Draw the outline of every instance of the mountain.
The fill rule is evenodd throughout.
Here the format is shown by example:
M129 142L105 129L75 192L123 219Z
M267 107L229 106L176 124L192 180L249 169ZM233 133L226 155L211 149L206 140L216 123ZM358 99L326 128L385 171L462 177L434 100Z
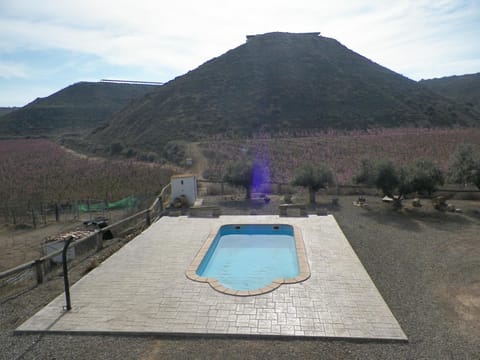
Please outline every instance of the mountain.
M63 89L45 98L38 98L31 103L8 113L0 118L0 133L2 137L9 136L42 136L55 135L67 132L76 132L88 130L96 127L114 113L129 104L131 100L141 97L154 89L156 86L139 84L98 82L79 82Z
M467 112L475 111L480 112L480 73L466 75L446 77L428 80L421 80L420 84L441 95L455 100L464 105Z
M0 107L0 117L1 117L19 108L13 107Z
M416 82L377 64L347 48L334 39L320 36L316 33L297 34L287 33L270 33L261 35L248 36L246 43L224 54L173 80L138 100L110 118L108 124L96 130L91 140L101 143L117 142L129 147L160 151L169 140L193 140L214 134L250 135L257 132L272 132L335 128L340 129L360 129L374 127L421 126L466 126L478 124L478 120L455 102L433 92Z

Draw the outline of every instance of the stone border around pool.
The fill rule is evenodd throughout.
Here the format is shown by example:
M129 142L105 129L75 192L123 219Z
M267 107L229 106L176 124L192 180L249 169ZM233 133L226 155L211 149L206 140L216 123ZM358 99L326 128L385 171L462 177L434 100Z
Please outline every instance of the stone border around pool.
M283 284L292 284L302 282L309 278L311 274L306 254L306 250L301 231L296 225L288 225L293 227L296 246L297 258L299 266L299 275L293 278L282 278L274 279L272 283L262 288L251 291L245 290L236 290L224 287L217 279L204 277L197 275L197 270L213 242L222 225L216 227L209 235L185 273L188 279L199 282L207 282L215 290L224 294L236 296L253 296L268 293L278 288ZM244 224L228 224L231 225L252 225L246 223ZM286 224L271 224L273 226L284 225Z

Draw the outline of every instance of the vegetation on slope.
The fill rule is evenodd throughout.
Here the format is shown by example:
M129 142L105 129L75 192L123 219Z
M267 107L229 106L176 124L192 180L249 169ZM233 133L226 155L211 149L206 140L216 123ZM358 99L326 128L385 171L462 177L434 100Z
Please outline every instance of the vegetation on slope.
M132 104L111 118L108 125L96 131L92 140L97 143L108 143L121 141L124 147L141 148L160 153L167 142L173 140L193 140L216 134L236 136L249 136L259 132L300 131L307 129L358 129L405 126L428 127L435 126L447 127L455 125L467 126L475 124L478 120L453 101L434 93L423 86L381 66L350 50L335 40L311 34L270 33L251 37L246 43L170 82Z
M1 117L19 108L13 107L0 107L0 117Z
M420 83L436 93L455 100L464 106L464 111L471 113L477 112L477 117L480 112L480 73L466 75L445 77L436 79L419 81Z
M420 157L431 159L445 172L449 167L450 159L458 145L463 143L480 144L480 129L432 129L398 128L396 129L379 129L372 131L353 131L349 132L339 131L317 132L305 132L303 137L295 138L287 134L282 137L265 136L256 138L231 140L223 138L202 142L199 146L209 163L209 167L204 173L204 177L219 180L226 171L226 164L231 161L236 161L246 158L252 158L268 167L270 180L274 182L289 183L294 176L294 169L306 162L312 162L318 164L326 164L333 172L337 184L349 184L360 169L362 159L379 160L385 158L391 159L396 165L404 167L410 165L412 161Z
M153 90L154 86L149 85L84 82L80 82L67 87L45 98L39 98L27 105L0 117L0 133L4 136L42 136L55 135L67 132L77 132L95 128L115 112L120 110L136 98L140 97Z

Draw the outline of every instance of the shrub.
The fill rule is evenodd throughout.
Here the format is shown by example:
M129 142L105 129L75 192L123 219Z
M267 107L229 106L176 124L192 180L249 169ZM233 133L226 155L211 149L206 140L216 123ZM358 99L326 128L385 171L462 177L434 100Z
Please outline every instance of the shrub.
M467 185L468 183L472 183L479 182L480 162L480 157L479 150L470 144L459 144L456 148L450 159L449 168L449 180L454 183L458 184Z
M169 161L174 163L177 164L181 164L183 161L185 157L185 149L184 145L179 142L175 141L169 141L164 147L162 151L162 156Z
M437 186L444 184L444 177L442 172L431 160L423 159L419 159L410 170L411 174L411 186L413 191L422 192L426 192L430 196L437 190Z

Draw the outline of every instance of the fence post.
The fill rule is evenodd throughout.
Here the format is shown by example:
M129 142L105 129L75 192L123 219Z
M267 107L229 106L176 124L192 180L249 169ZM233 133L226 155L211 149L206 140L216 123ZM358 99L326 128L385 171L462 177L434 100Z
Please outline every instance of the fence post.
M37 284L42 284L44 279L43 268L43 263L40 259L36 259L38 260L35 260L35 267Z
M146 212L146 225L147 227L151 225L151 221L150 210L149 208Z
M46 214L46 212L44 208L43 202L40 203L40 208L41 216L43 220L44 225L48 224L47 223Z
M32 224L35 229L36 227L36 222L35 211L32 207L31 211L32 217Z
M159 209L160 213L164 211L163 199L162 196L159 196L158 199L159 205Z
M103 232L102 230L98 230L96 234L96 252L99 252L103 247Z

